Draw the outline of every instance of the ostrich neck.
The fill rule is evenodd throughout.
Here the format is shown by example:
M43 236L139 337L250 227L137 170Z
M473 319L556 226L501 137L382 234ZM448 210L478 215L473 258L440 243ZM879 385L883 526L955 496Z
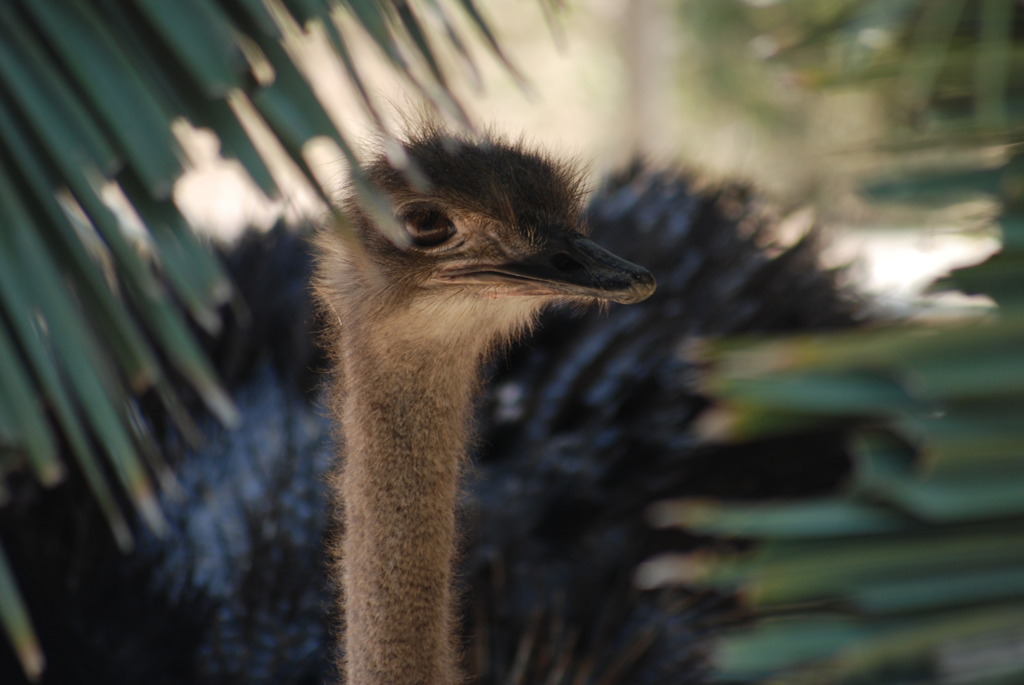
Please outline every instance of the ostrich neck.
M461 464L464 458L479 356L439 341L393 340L379 332L347 337L340 358L345 388L340 399L345 446L343 467L338 475L344 533L340 558L344 595L346 672L349 685L445 685L459 681L453 625L452 571L455 542L455 512Z

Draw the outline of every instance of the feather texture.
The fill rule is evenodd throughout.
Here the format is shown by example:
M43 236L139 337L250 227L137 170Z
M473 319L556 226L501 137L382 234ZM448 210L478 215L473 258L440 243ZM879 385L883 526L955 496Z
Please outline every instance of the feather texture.
M651 267L660 282L657 294L645 303L579 315L565 309L546 313L539 331L493 365L477 412L481 430L461 507L460 581L468 593L461 607L467 671L480 683L701 683L710 623L727 605L727 599L678 591L640 592L631 586L635 565L660 549L707 543L647 528L643 511L661 496L701 493L747 497L817 491L837 483L846 465L839 434L721 448L699 443L692 422L704 407L695 366L684 354L693 337L843 327L856 324L864 307L818 265L814 239L769 250L771 217L746 190L731 187L697 193L684 176L637 166L606 183L592 199L587 214L592 236L623 256ZM318 550L327 524L324 476L328 467L331 429L314 380L324 361L313 342L314 316L306 291L311 262L304 239L280 228L264 236L250 235L226 253L226 261L251 307L251 319L232 323L209 347L232 388L245 420L236 431L204 422L204 446L193 452L170 434L166 438L184 494L163 496L172 532L165 539L147 538L127 558L100 541L101 518L75 492L40 493L27 486L0 517L27 593L55 608L38 620L50 665L43 682L256 683L316 683L331 674L325 566ZM5 651L0 657L3 682L20 682L16 666ZM67 572L58 578L33 573L55 558Z

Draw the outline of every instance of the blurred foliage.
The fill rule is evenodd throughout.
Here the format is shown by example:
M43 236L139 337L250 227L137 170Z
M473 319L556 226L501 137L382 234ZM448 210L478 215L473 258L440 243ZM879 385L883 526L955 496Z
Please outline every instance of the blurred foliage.
M714 658L720 680L783 683L1024 683L1024 410L1024 159L1019 155L1024 136L1024 6L1011 0L876 0L745 2L688 3L713 55L722 52L715 35L739 35L764 62L722 58L722 97L739 88L748 104L765 89L765 75L806 95L850 89L872 97L884 118L873 146L878 155L860 187L866 201L934 209L980 197L987 198L1003 249L977 266L957 269L932 289L986 296L995 304L941 320L927 318L847 333L706 344L707 387L718 403L703 421L709 435L740 441L780 433L835 426L851 431L852 470L841 492L811 500L758 502L683 501L664 503L654 511L659 524L756 541L752 547L725 555L706 553L655 560L646 571L661 578L736 592L757 619L728 630ZM754 115L768 107L770 122L786 113L763 98L751 106ZM759 72L761 80L746 90L743 84Z
M0 506L12 496L10 488L23 473L46 487L73 475L86 481L121 548L132 546L128 510L138 511L155 532L164 529L154 485L174 482L133 402L142 392L154 395L186 438L197 432L171 377L182 377L225 424L237 421L236 412L194 337L193 326L213 335L220 329L219 307L233 297L222 267L196 237L171 200L172 186L185 169L185 156L171 127L181 122L216 133L224 156L236 158L268 196L280 194L265 155L268 143L278 145L326 201L302 153L310 138L326 136L352 161L352 148L316 99L295 48L312 22L324 28L347 74L366 99L351 106L366 107L379 122L344 31L362 30L388 62L432 104L455 119L465 119L448 88L449 68L474 71L473 42L480 42L511 68L473 0L181 0L173 3L156 0L0 0ZM37 677L45 663L4 551L0 546L0 619L28 675Z

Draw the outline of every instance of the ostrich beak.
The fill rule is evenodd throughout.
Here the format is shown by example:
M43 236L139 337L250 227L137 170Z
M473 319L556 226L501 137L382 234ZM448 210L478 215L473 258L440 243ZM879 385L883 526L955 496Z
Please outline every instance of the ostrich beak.
M473 283L499 286L503 295L589 297L627 304L643 301L655 291L655 277L647 270L621 258L580 235L567 235L552 239L545 248L502 264L459 268L446 274L446 280L457 283Z

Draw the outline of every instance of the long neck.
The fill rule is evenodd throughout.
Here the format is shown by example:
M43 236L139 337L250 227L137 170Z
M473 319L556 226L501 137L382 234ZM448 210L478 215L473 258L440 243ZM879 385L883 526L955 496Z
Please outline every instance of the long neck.
M476 355L418 341L395 341L373 333L344 339L339 361L345 387L338 401L344 437L343 464L335 476L344 533L340 550L334 550L343 585L345 671L349 685L447 685L459 681L453 625L452 573L455 538L455 510L478 367Z

